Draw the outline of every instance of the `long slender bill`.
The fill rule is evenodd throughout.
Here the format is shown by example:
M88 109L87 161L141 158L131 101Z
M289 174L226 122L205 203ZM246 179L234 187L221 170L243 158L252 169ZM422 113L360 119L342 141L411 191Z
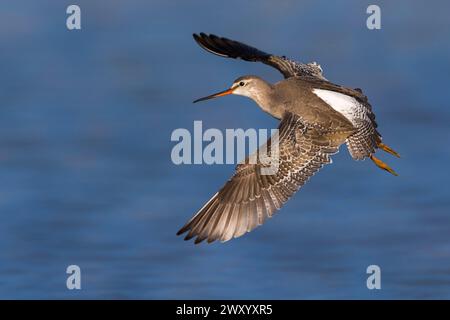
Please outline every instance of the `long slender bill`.
M192 102L195 103L202 101L208 100L214 98L223 96L228 95L233 93L234 88L230 88L230 89L225 90L208 96L198 99Z

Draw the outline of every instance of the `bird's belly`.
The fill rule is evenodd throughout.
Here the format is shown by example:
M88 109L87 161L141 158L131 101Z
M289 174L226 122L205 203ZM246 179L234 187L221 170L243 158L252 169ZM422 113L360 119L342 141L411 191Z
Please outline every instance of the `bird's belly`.
M369 120L368 116L366 112L366 108L358 101L354 98L350 96L337 92L329 90L319 89L313 89L313 93L325 102L333 109L341 114L350 121L353 125L357 126L361 120Z

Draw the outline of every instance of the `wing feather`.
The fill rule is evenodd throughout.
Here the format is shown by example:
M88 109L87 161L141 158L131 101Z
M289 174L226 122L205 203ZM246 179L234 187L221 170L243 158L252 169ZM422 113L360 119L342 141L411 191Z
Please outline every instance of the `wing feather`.
M286 113L279 126L280 137L279 142L279 169L274 175L263 175L260 170L267 165L260 162L255 164L249 163L248 159L237 166L234 176L207 203L177 234L181 234L189 231L186 240L196 237L195 244L207 239L209 243L218 240L224 242L249 232L266 221L314 174L324 165L331 162L330 156L338 151L338 146L345 141L346 137L339 140L328 137L322 132L318 132L316 128L312 128L303 123L299 117L291 113ZM267 143L267 151L271 153L271 138Z
M317 77L315 78L326 80L323 76L321 67L316 63L308 63L306 64L294 61L283 56L272 55L248 45L240 42L211 34L199 33L201 34L193 34L194 40L204 49L209 52L222 57L226 57L254 62L260 62L273 67L280 71L285 78L306 76Z

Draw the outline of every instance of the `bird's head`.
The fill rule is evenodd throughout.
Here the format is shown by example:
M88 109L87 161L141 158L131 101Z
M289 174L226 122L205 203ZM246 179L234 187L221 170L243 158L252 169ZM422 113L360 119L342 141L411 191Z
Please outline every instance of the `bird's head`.
M220 92L198 99L194 101L194 103L210 99L227 95L232 94L244 96L248 97L254 100L257 100L258 96L263 93L264 90L270 85L262 79L256 76L243 76L236 79L233 83L230 88Z

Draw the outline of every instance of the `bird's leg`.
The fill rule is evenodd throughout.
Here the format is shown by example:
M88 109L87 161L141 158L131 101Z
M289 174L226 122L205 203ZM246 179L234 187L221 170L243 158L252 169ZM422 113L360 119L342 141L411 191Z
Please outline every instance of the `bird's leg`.
M382 149L382 150L395 156L399 158L400 158L400 155L398 153L388 146L381 142L377 143L378 148Z
M392 174L396 176L398 176L398 174L391 168L385 163L379 159L374 156L375 155L370 155L370 159L380 168L387 171Z

